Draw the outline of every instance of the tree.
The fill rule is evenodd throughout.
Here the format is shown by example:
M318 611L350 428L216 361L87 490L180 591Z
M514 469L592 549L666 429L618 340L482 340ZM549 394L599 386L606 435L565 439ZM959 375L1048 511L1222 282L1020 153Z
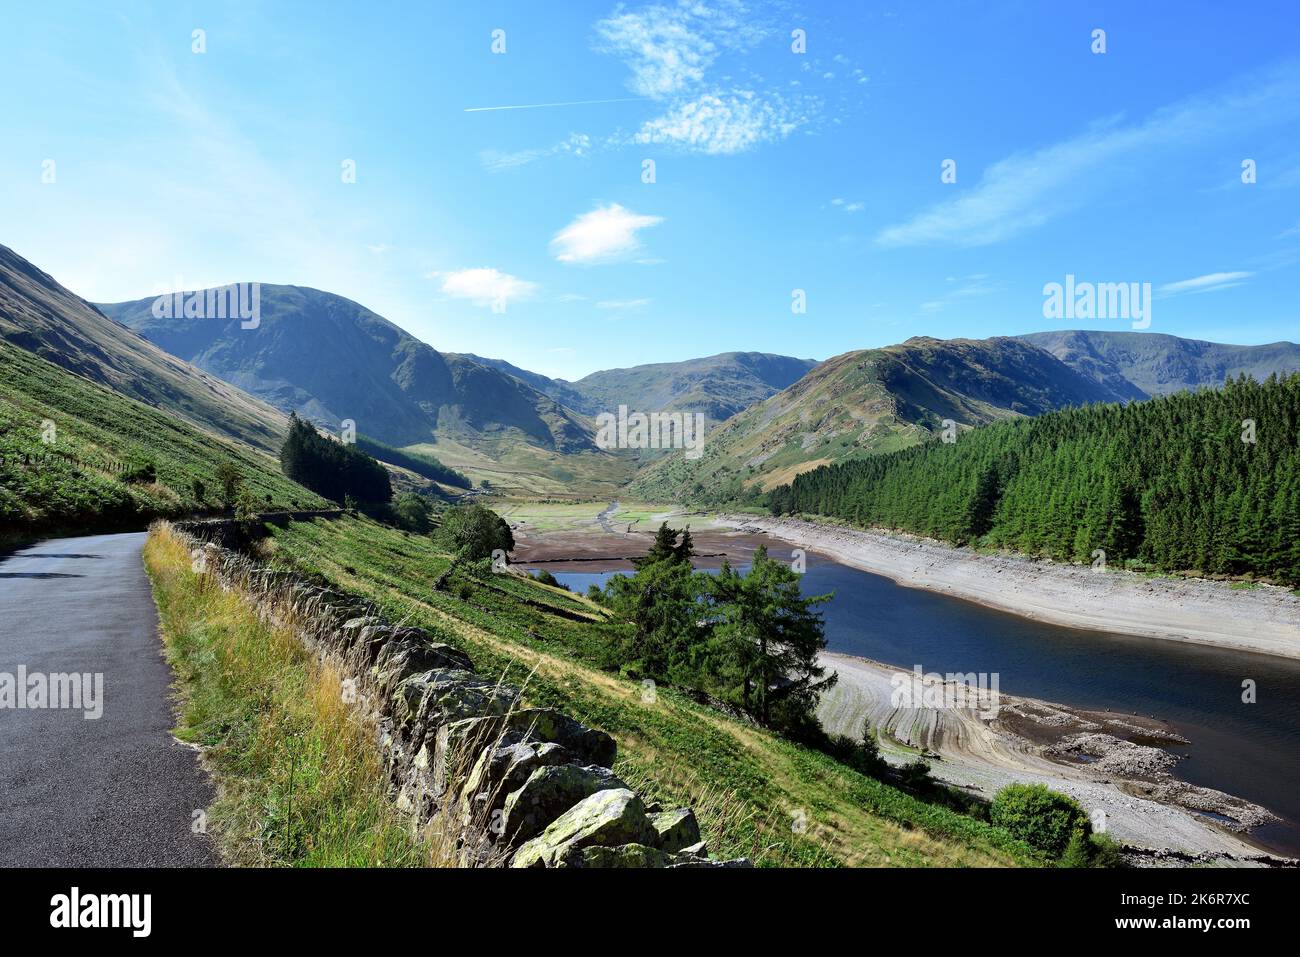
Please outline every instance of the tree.
M191 491L196 502L202 504L206 495L206 484L200 479L194 478L191 483Z
M406 492L397 498L391 507L399 527L416 534L427 534L431 527L429 501L423 496L414 492Z
M689 564L689 560L694 554L693 544L688 530L682 533L682 543L678 544L679 533L671 528L664 521L656 532L649 552L644 556L632 560L633 567L638 569L664 561L671 561Z
M309 423L291 413L289 429L280 452L281 469L287 477L335 502L343 502L350 496L363 503L387 502L392 496L391 483L386 469L376 460L352 447L323 436Z
M489 558L496 549L508 552L514 548L514 540L508 524L493 511L477 503L456 505L446 512L441 525L435 533L436 540L462 560L477 561Z
M698 684L698 672L689 662L692 648L702 645L711 625L705 600L708 576L694 573L688 561L679 561L670 554L655 562L643 562L633 576L616 575L607 583L602 599L619 620L610 648L610 662L619 666L634 665L643 676L666 679L671 676L690 684Z
M818 654L825 646L824 623L813 607L830 599L830 594L805 598L800 591L800 576L784 563L768 558L765 546L758 547L749 574L741 575L726 562L718 575L710 578L711 596L718 617L713 641L725 668L738 679L741 705L768 726L779 712L779 724L792 729L810 721L819 694L833 685L837 676L825 677L825 669L818 664Z
M242 476L236 467L228 461L223 461L216 467L216 478L221 494L221 502L226 510L233 510L237 504L238 498L243 482Z

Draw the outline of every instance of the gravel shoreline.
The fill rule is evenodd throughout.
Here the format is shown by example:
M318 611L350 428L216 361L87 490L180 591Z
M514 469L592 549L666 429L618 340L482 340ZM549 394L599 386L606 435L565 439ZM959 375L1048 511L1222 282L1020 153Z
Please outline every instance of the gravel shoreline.
M884 576L904 586L924 588L1033 619L1070 627L1196 643L1291 658L1300 658L1300 599L1288 588L1261 584L1249 589L1234 589L1227 583L1201 579L1157 578L1111 568L1101 573L1090 568L1012 556L982 554L919 537L824 525L798 519L723 515L719 521L747 532L759 532L826 555L846 565Z
M822 697L817 715L827 731L859 736L865 721L877 731L883 755L894 765L925 756L935 779L989 799L1002 787L1013 782L1041 783L1075 798L1093 816L1095 828L1103 829L1146 861L1159 861L1165 865L1212 864L1231 866L1267 866L1281 862L1249 841L1247 830L1274 818L1266 808L1223 792L1186 783L1169 774L1177 759L1159 745L1183 740L1160 721L1072 708L1036 699L1001 694L997 708L899 706L892 698L896 675L906 670L861 658L828 652L821 655L823 664L840 675L838 683Z

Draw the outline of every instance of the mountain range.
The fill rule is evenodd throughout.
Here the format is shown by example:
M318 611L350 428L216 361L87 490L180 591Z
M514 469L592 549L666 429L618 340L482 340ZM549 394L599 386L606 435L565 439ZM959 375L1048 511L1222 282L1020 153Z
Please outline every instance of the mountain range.
M356 302L317 289L263 284L257 328L241 329L239 320L157 317L153 297L95 307L10 250L0 245L0 338L119 393L264 452L277 450L290 411L333 430L351 419L359 433L394 447L428 453L503 492L568 498L613 495L621 486L649 500L727 500L770 488L817 466L929 440L946 426L967 428L1004 418L1090 403L1135 401L1184 389L1209 388L1241 373L1257 378L1300 370L1300 346L1287 342L1256 346L1225 345L1150 333L1072 330L979 340L915 337L895 346L849 352L822 362L746 351L597 372L575 381L550 378L497 359L440 352ZM593 417L625 405L634 410L704 412L713 429L698 460L676 454L653 456L596 447Z
M754 352L729 352L708 357L595 372L577 381L553 379L522 369L507 362L470 355L474 361L505 371L571 408L590 416L616 411L622 404L633 410L702 412L709 424L717 424L798 381L818 363L814 360Z

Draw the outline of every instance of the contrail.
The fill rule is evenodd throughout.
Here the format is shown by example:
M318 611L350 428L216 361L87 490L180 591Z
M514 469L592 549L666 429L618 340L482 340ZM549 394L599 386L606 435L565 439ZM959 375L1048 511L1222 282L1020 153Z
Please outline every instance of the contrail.
M510 105L466 108L463 112L474 112L528 109L603 104L638 101L648 99L644 97L605 99L517 105Z

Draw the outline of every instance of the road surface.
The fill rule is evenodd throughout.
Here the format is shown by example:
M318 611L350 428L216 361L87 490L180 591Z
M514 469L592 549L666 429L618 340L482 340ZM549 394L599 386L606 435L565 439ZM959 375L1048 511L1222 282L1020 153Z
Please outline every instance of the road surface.
M209 837L192 829L193 814L212 803L212 788L193 750L173 740L172 673L161 655L156 611L141 558L145 532L51 540L0 557L0 866L213 866L216 862ZM92 676L83 687L93 696L95 674L102 674L102 717L87 720L87 699L77 708L17 708L3 696L4 681L15 682L24 667L29 689L35 675L80 673Z

